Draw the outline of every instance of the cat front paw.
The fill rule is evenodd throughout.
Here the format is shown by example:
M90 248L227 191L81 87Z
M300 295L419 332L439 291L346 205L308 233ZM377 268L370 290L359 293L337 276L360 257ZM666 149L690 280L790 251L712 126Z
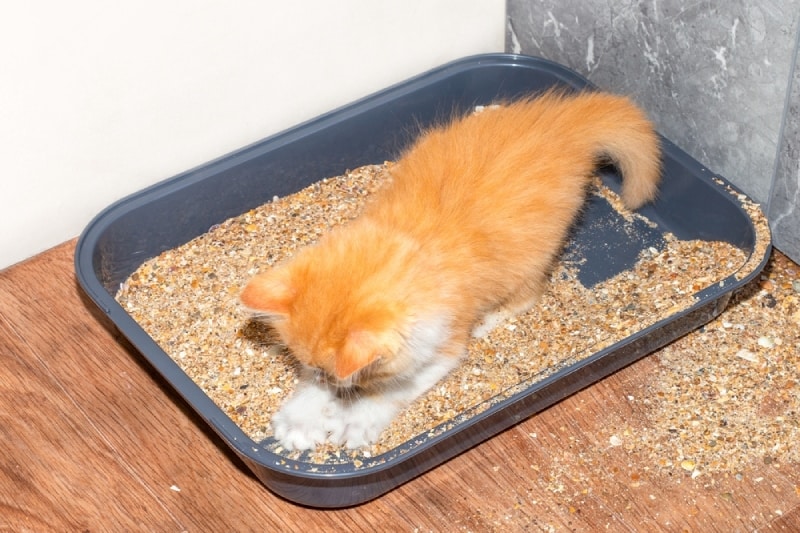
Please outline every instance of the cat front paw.
M328 439L334 443L352 449L364 447L376 442L385 428L390 424L397 412L396 407L384 401L367 398L361 398L350 403L342 409L340 417L336 424L331 424L331 431Z
M280 442L282 446L290 450L309 450L326 441L331 431L338 429L337 419L341 418L340 409L336 399L330 391L324 388L313 386L309 386L298 390L289 398L272 418L272 425L275 439Z
M353 398L345 400L337 397L330 389L313 384L299 389L284 404L272 419L272 426L275 439L285 448L291 450L310 450L325 442L353 449L367 446L377 441L381 433L389 424L396 414L398 409L393 402L369 397Z

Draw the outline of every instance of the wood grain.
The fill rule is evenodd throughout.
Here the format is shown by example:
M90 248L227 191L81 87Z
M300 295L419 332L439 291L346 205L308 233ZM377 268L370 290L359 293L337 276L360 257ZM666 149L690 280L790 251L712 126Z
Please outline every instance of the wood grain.
M380 498L356 508L324 511L304 508L281 500L262 486L170 388L164 383L81 292L73 273L74 240L0 273L0 441L0 530L17 531L314 531L613 531L800 531L800 466L795 464L767 465L754 460L752 470L741 479L725 474L693 478L680 471L670 475L651 467L648 458L627 453L623 447L603 446L607 426L624 419L629 426L648 422L626 396L644 394L658 364L654 356L642 360Z

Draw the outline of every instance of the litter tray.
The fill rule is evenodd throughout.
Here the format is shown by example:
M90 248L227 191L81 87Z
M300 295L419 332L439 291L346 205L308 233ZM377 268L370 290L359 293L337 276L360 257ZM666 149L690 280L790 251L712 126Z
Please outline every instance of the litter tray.
M323 178L342 174L345 170L393 159L419 125L429 124L454 111L460 111L559 85L574 89L592 88L588 81L568 69L543 59L493 53L452 62L143 190L108 207L91 222L80 237L74 261L81 286L127 338L201 417L209 424L268 488L292 502L317 507L345 507L365 502L392 489L713 319L724 309L732 293L759 273L770 254L769 231L760 231L742 202L749 201L723 178L716 176L667 140L663 140L663 181L657 201L640 210L653 223L633 239L600 223L607 214L602 202L590 201L566 253L574 256L581 282L590 285L628 269L642 250L658 246L666 232L680 238L728 242L749 256L738 272L699 288L692 305L597 352L522 386L474 416L461 416L378 457L323 467L306 461L289 459L247 436L114 300L119 287L144 261L199 236L218 223L248 211L277 197L288 195ZM619 186L619 178L611 168L601 173L611 189Z

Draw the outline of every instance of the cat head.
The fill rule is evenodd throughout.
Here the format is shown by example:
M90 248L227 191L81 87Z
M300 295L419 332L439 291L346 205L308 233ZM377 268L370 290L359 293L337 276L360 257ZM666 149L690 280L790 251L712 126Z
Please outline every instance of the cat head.
M357 386L367 388L406 373L411 363L406 343L406 334L409 328L409 313L404 303L393 298L386 286L379 286L381 282L354 278L357 273L344 267L330 266L322 259L301 257L285 265L277 267L253 277L245 287L240 296L241 303L255 318L269 322L296 359L305 366L321 371L329 383L339 387Z

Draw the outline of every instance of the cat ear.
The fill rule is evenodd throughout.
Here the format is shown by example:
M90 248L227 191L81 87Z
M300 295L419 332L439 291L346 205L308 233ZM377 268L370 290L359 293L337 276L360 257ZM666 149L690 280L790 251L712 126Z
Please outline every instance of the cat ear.
M372 363L380 357L391 354L393 350L391 339L391 333L382 333L366 330L354 330L349 333L343 348L336 359L335 368L335 374L337 378L344 379Z
M288 270L284 268L277 268L255 276L247 284L240 295L240 301L244 307L255 313L272 317L284 317L288 315L295 293Z

